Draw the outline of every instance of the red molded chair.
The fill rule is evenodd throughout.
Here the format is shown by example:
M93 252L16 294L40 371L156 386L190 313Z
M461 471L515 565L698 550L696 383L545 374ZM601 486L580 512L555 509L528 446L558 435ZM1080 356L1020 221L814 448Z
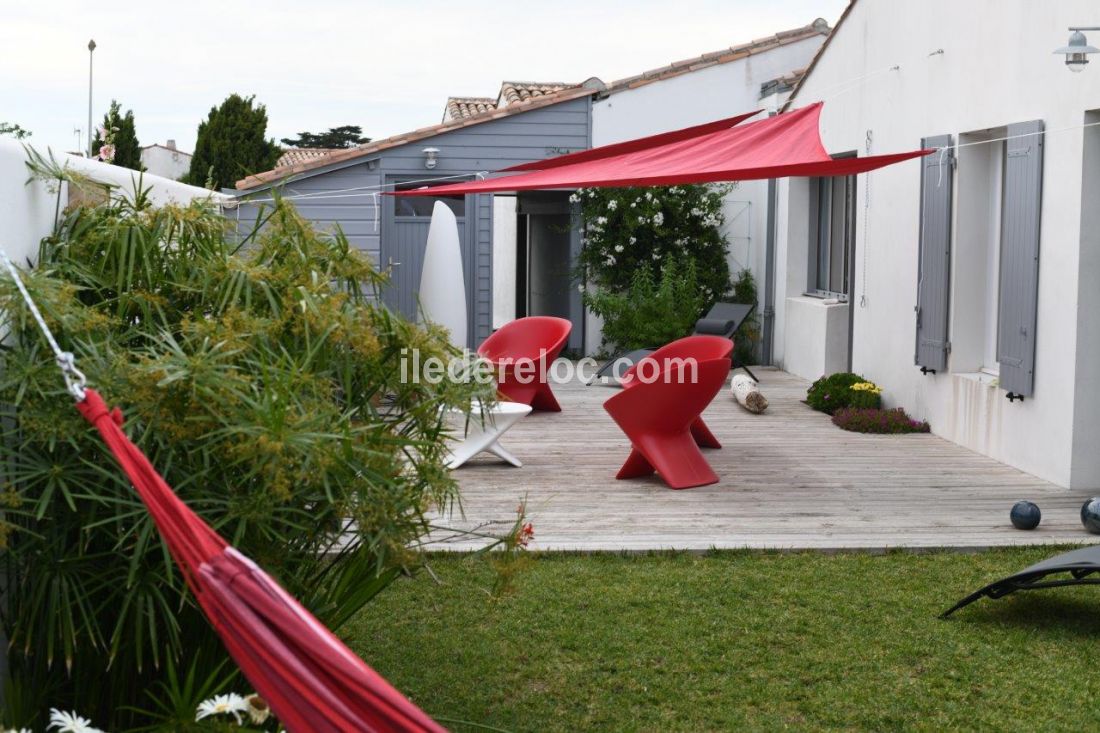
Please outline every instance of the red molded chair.
M671 489L683 489L714 483L719 480L698 448L690 427L723 386L731 368L730 359L724 358L698 363L695 381L665 381L641 382L615 395L604 403L604 407L631 441L632 451L615 478L622 479L644 476L657 472Z
M557 411L561 409L547 382L547 370L564 346L571 330L571 321L555 317L537 316L517 319L500 328L482 343L478 350L479 355L496 367L499 392L512 401L530 405L534 410Z
M683 359L693 358L698 362L720 359L730 360L734 344L730 338L708 335L693 335L673 341L640 360L624 373L620 383L623 388L629 388L645 381L662 380L661 374L667 369L678 370ZM691 431L698 445L709 448L721 448L721 444L700 417L692 423Z

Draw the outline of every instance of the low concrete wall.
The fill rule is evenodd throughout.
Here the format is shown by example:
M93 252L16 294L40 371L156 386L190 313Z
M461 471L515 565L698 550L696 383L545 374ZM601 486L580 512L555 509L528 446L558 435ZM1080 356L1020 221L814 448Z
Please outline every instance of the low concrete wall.
M809 380L815 380L822 376L847 370L849 305L805 296L786 298L785 315L786 319L784 359L782 365L786 371Z

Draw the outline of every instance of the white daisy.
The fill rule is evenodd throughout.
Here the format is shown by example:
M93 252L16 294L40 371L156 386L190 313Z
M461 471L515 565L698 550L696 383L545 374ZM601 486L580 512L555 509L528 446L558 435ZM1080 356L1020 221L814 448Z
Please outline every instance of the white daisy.
M103 733L102 731L92 726L91 721L80 716L73 712L64 712L57 709L50 709L50 721L47 726L47 730L56 728L59 733Z
M196 713L196 722L212 715L233 715L238 725L241 723L241 713L248 712L248 702L241 696L235 693L219 695L202 702L198 707Z

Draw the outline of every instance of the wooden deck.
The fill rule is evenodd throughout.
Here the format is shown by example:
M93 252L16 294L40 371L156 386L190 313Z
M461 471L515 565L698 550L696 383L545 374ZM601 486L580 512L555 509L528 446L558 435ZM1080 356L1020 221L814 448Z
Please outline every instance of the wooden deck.
M535 413L521 421L501 442L526 464L516 469L486 454L455 472L461 484L463 516L440 517L439 525L503 531L514 522L517 503L525 497L535 532L534 549L599 551L671 549L748 548L796 549L979 548L1002 545L1095 542L1079 523L1079 509L1087 494L1063 489L932 435L878 436L849 433L833 426L829 418L803 404L807 382L779 370L756 370L771 405L764 415L750 415L722 391L704 415L723 448L703 451L720 478L719 484L681 491L668 490L658 477L620 481L613 478L629 450L629 443L601 406L616 388L573 384L555 386L562 413ZM1010 506L1021 497L1035 501L1044 513L1040 528L1030 532L1014 530L1007 519ZM433 548L468 549L480 543L435 532Z

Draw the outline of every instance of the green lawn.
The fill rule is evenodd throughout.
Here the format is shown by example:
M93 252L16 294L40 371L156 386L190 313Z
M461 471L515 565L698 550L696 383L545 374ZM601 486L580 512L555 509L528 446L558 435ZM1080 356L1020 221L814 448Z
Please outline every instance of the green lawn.
M1100 588L1058 589L979 603L943 622L936 615L974 587L1055 553L1050 548L1004 550L973 554L826 555L719 552L708 555L539 555L519 577L517 591L498 601L488 597L492 576L481 561L437 556L430 563L441 584L425 573L398 582L343 631L352 645L372 665L431 714L516 731L663 731L815 729L908 730L1100 730Z

